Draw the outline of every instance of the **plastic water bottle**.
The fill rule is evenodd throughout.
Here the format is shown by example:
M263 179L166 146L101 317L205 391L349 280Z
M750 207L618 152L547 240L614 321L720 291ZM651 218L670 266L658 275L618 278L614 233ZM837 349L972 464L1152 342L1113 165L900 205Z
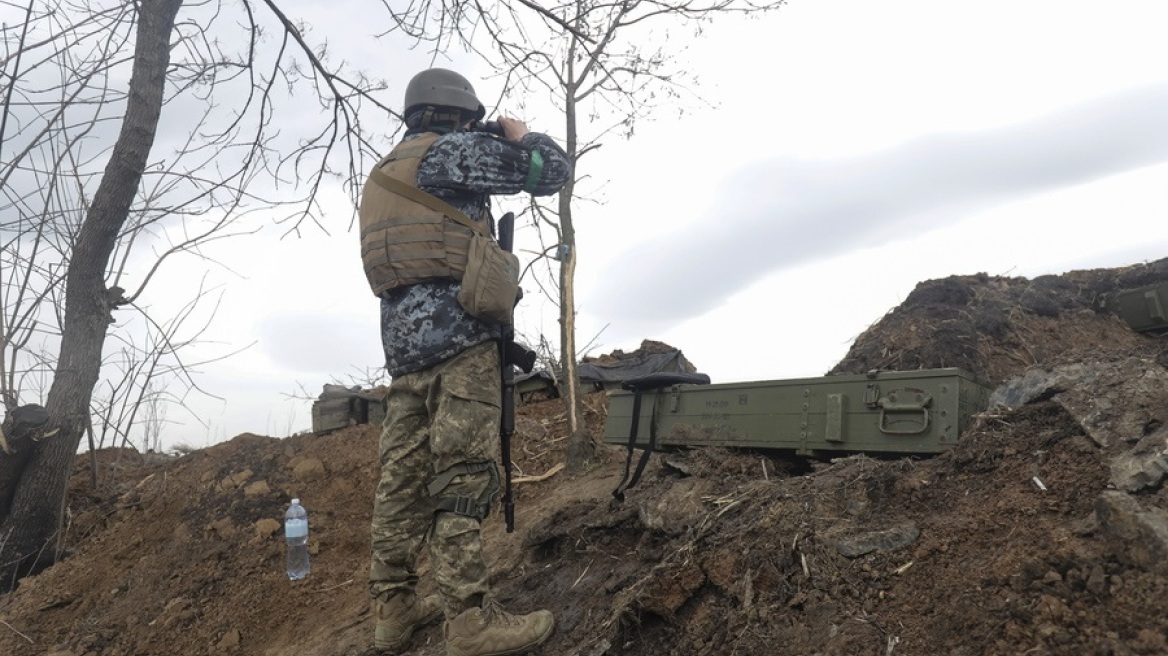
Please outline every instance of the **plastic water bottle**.
M290 580L299 580L304 578L311 572L310 559L307 542L308 538L308 521L307 512L298 498L293 498L289 507L285 514L286 562L286 572Z

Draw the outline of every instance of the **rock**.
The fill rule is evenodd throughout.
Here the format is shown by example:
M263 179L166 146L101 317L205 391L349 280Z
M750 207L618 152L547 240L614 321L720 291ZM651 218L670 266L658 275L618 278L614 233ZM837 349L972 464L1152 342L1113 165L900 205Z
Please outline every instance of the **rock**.
M992 392L988 404L991 409L997 406L1017 407L1039 400L1047 399L1075 383L1082 384L1089 383L1097 373L1080 364L1072 364L1048 370L1032 368L1023 375L1005 382Z
M295 479L299 481L308 481L315 480L324 476L326 472L322 461L315 458L306 458L301 460L294 466L292 474Z
M1168 474L1168 426L1141 439L1134 448L1112 459L1110 483L1118 489L1133 493L1160 486Z
M162 619L162 627L170 627L187 623L197 617L197 606L193 599L184 596L171 599L163 609L158 619Z
M1093 512L1081 518L1073 521L1070 525L1070 529L1073 534L1080 537L1094 534L1099 528L1099 523L1098 516Z
M270 487L266 481L261 480L250 484L245 487L244 492L245 497L253 498L268 495L271 491Z
M889 528L871 531L857 532L834 536L827 538L840 554L850 558L858 557L877 550L890 551L911 544L919 537L920 531L912 521L899 524Z
M1097 595L1101 595L1107 592L1107 578L1102 566L1095 565L1087 578L1085 585L1086 589L1093 594Z
M229 540L235 535L236 531L234 524L230 518L221 518L211 523L210 528L220 537Z
M255 522L254 526L258 537L264 539L269 538L281 529L282 525L280 521L269 518L265 518Z
M1097 363L1093 365L1089 382L1077 383L1052 397L1071 414L1098 445L1104 447L1118 444L1134 442L1144 436L1149 426L1164 422L1168 399L1168 371L1152 360L1133 357L1111 363Z
M240 648L241 642L241 634L237 629L232 629L225 632L221 639L218 642L216 646L220 651L234 651Z
M1134 646L1142 653L1166 653L1168 650L1168 641L1162 633L1151 628L1144 628L1139 631Z
M252 470L248 469L243 471L232 474L220 480L219 485L222 490L229 491L237 488L245 483L253 474Z
M1135 356L1114 362L1091 362L1062 365L1048 369L1034 368L998 387L991 395L989 405L1014 407L1037 400L1051 399L1059 403L1073 416L1096 444L1102 447L1134 441L1141 437L1148 426L1166 421L1165 410L1168 406L1168 370L1152 360Z
M1104 491L1095 502L1095 511L1098 516L1102 532L1111 540L1121 561L1131 564L1162 575L1168 575L1168 512L1158 509L1144 510L1136 499L1124 492L1116 491Z

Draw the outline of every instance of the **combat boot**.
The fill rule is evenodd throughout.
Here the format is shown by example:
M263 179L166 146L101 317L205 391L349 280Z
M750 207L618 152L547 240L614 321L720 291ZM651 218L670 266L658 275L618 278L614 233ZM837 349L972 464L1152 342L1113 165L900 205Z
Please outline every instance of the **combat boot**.
M490 602L483 608L472 608L447 621L444 630L448 656L495 656L514 655L524 653L540 645L550 637L554 628L554 617L548 610L540 610L524 615L515 615L507 612L494 602Z
M419 597L412 593L404 593L393 596L387 603L376 600L374 604L377 615L374 644L379 653L397 655L406 648L415 630L433 622L442 614L442 603L438 595L434 594L424 597Z

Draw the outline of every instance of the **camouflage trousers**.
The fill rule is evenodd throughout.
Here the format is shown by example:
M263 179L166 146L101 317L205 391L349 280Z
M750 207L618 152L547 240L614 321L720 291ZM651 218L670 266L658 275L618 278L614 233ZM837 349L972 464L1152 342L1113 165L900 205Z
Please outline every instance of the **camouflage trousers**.
M499 489L495 463L498 459L501 385L497 344L493 341L477 345L434 367L394 378L387 399L387 413L379 444L381 472L375 496L372 524L372 558L369 591L384 602L400 592L414 591L418 581L416 562L423 546L427 546L432 574L449 618L478 605L489 592L487 567L480 533L481 519L463 508L458 512L439 509L445 498L485 501L488 509Z

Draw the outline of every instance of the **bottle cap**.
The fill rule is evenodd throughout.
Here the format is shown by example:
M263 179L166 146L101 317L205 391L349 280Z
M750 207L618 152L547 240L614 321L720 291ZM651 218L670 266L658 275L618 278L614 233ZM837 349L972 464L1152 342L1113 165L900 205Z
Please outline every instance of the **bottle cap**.
M300 503L300 499L298 498L293 498L291 501L292 504L298 504Z

